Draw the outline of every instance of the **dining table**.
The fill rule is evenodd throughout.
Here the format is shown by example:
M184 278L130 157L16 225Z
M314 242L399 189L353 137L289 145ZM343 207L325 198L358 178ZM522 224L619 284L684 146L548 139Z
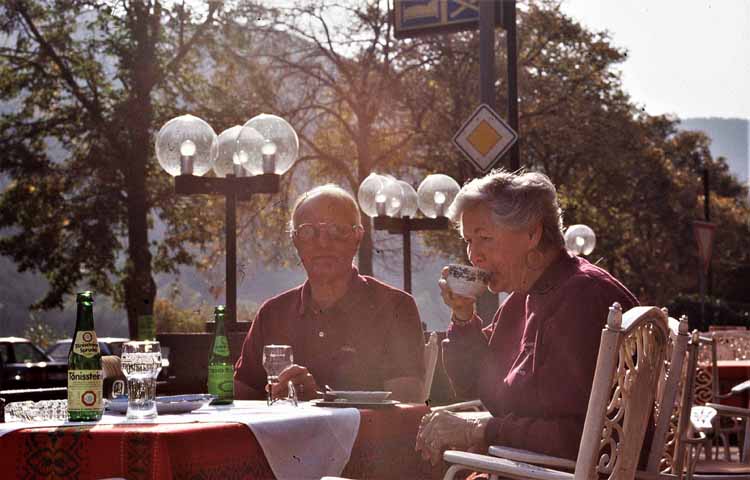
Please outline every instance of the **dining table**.
M722 393L727 393L734 387L750 379L750 359L728 359L724 360L717 360L717 364L719 383L719 391ZM721 403L732 406L746 408L750 407L750 390L745 390L722 399Z
M230 420L213 423L192 422L188 419L177 423L161 423L158 418L149 423L85 424L71 424L49 426L29 424L0 436L0 478L47 479L87 479L124 478L129 480L146 479L273 479L278 478L258 437L248 425ZM348 459L339 476L361 479L441 478L442 466L433 467L414 452L414 443L420 420L430 410L425 404L395 404L377 408L358 408L359 422ZM314 442L338 442L337 438L322 438L318 435ZM309 409L323 408L305 405Z

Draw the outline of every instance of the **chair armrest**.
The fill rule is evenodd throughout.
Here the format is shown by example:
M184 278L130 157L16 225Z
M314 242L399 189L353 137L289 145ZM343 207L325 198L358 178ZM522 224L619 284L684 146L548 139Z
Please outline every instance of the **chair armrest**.
M704 432L711 431L713 428L712 420L718 413L716 409L709 406L692 406L690 414L690 421L693 429L698 432Z
M466 452L449 450L444 453L443 459L448 463L453 464L444 478L449 480L458 471L465 469L498 475L502 477L520 478L538 480L574 480L574 474L565 472L500 458Z
M733 387L732 386L731 393L734 394L738 394L747 390L750 389L750 380L747 380Z
M735 407L719 404L712 403L708 403L704 406L715 409L719 415L728 416L734 416L747 418L750 417L750 409L741 408Z
M455 403L447 405L441 406L432 407L431 410L432 412L441 411L451 411L455 412L466 411L475 411L477 412L485 410L481 400L477 400L468 401Z
M526 450L500 446L489 446L488 453L493 456L510 460L520 462L547 467L555 467L573 471L576 465L575 461L568 459L550 456Z

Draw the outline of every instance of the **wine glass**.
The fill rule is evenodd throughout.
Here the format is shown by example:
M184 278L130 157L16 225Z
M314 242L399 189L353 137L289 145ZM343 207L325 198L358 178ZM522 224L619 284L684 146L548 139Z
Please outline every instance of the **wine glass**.
M156 385L156 379L161 369L161 352L159 342L151 341L133 341L122 344L121 367L128 384L128 398L127 419L151 419L156 418L157 414L155 397Z
M266 345L263 349L263 354L262 363L267 375L268 390L267 395L267 402L269 406L275 401L272 397L272 386L278 383L280 373L285 369L293 364L293 358L292 347L288 345Z

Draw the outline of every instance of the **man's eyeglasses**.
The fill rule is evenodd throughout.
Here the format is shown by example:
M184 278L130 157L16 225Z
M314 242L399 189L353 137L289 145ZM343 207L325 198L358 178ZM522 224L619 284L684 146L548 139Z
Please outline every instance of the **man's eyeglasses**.
M321 222L316 224L308 223L300 225L295 229L291 230L292 237L304 241L310 241L319 237L321 231L325 232L328 239L336 241L342 241L351 239L357 231L363 231L362 225L347 225L332 223L325 223Z

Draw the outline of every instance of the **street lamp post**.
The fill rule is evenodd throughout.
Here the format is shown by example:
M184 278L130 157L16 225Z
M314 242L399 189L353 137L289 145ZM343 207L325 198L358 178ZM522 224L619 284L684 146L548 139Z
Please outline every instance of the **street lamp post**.
M445 214L459 190L459 184L449 176L438 174L428 176L420 185L416 192L409 183L386 176L371 173L359 187L358 198L359 204L364 213L373 219L374 230L384 230L392 234L401 234L403 241L403 265L404 291L412 293L411 256L411 232L415 231L447 229L451 224ZM418 208L426 218L414 218Z
M226 291L226 329L231 330L240 330L237 320L237 270L236 207L237 201L246 201L259 193L269 194L279 192L279 177L296 162L299 146L298 138L295 131L286 121L274 115L260 114L240 126L231 127L217 136L208 123L191 115L182 115L167 122L158 132L156 142L156 153L160 164L165 171L175 177L175 193L188 195L203 194L225 196ZM215 177L203 177L210 170L214 171Z

